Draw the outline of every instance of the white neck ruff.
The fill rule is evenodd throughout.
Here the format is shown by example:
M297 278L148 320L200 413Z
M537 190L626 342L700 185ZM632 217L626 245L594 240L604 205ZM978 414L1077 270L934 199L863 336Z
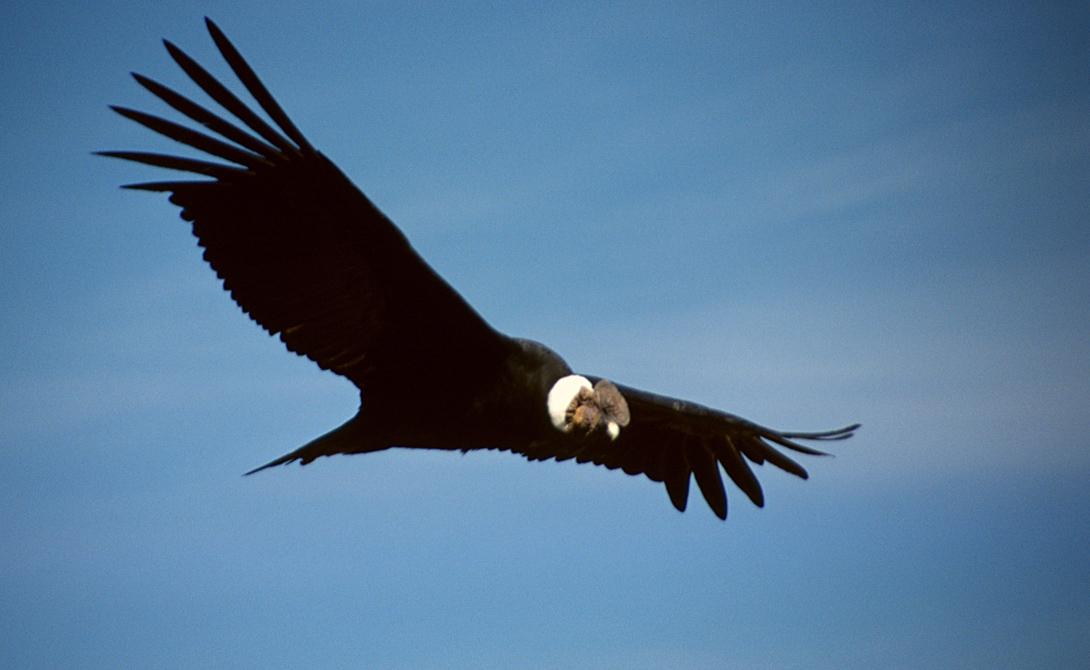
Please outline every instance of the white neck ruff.
M559 430L566 433L570 431L570 427L567 422L567 411L573 400L582 388L593 390L591 383L584 377L577 375L570 375L561 378L553 386L549 392L547 400L547 405L550 418L554 426Z

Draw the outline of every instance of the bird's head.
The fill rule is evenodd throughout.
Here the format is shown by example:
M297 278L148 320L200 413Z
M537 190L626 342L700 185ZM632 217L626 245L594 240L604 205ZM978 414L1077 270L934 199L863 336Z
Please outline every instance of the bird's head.
M619 436L621 428L628 425L630 418L627 403L615 385L604 379L592 386L589 380L579 375L568 375L558 380L552 387L549 393L547 403L550 418L554 426L562 432L586 436L603 429L613 440Z

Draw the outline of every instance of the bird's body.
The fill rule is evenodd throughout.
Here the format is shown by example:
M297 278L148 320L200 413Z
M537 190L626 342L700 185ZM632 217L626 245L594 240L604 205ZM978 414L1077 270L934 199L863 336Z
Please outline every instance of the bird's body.
M476 367L464 376L402 374L389 380L373 393L361 394L361 408L357 415L336 430L252 472L297 459L307 463L317 457L337 453L361 453L394 447L458 450L467 451L484 447L519 452L527 445L579 438L561 433L550 424L548 413L538 411L545 406L549 390L558 379L570 374L570 370L560 357L540 344L526 340L507 339L503 342L504 356L491 361L486 357L475 359Z
M219 163L141 152L101 152L110 156L208 176L210 180L142 183L128 188L169 192L205 250L204 256L238 304L271 334L278 335L288 348L351 380L361 391L359 414L338 428L259 469L297 460L305 464L324 455L362 453L394 447L460 450L503 449L535 459L578 459L663 481L675 507L685 510L691 474L718 517L725 518L727 509L718 463L755 504L763 504L762 492L746 461L770 463L804 478L807 472L768 443L809 454L822 453L796 443L794 439L833 440L850 436L857 426L820 433L779 433L717 410L620 386L593 376L575 375L560 356L541 344L504 335L491 328L412 248L403 234L323 155L302 136L219 29L207 21L213 39L236 74L280 130L273 129L180 50L166 42L170 54L203 90L246 125L250 133L156 82L134 74L141 85L227 142L142 112L114 107L119 113L169 137L226 161Z

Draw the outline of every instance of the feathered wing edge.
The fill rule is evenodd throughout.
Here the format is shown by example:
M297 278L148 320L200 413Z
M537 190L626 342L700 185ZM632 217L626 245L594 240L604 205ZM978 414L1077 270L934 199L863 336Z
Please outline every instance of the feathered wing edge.
M195 103L167 87L137 73L131 74L138 83L177 111L233 144L221 140L159 117L124 107L110 106L119 114L171 139L233 164L229 165L148 152L118 151L95 152L100 155L208 176L220 181L226 181L283 161L292 154L314 153L314 149L283 111L239 53L214 22L205 17L206 25L219 51L247 90L278 127L280 132L271 127L217 80L180 49L165 39L164 44L172 58L200 88L253 132L254 136L213 112ZM128 184L122 188L156 191L175 191L201 181L160 181Z
M708 504L719 518L726 519L727 503L718 465L720 465L737 487L758 507L764 507L764 497L762 488L748 462L762 465L766 462L803 479L808 479L808 473L801 465L775 448L772 443L807 455L829 456L830 454L798 444L793 439L819 440L824 441L845 439L853 435L859 424L850 425L833 431L804 433L782 433L724 413L723 424L712 434L686 436L683 450L664 482L672 503L681 512L686 508L691 473Z
M574 458L579 463L590 462L633 475L644 474L650 479L664 484L672 504L680 511L686 510L691 480L695 480L710 508L721 520L727 517L727 498L719 468L723 469L731 480L758 508L764 505L763 491L749 463L762 464L766 462L805 480L809 473L799 464L775 446L810 455L824 456L828 453L800 444L795 440L834 441L850 438L861 424L855 424L834 430L815 432L780 432L730 414L697 404L618 385L629 406L632 418L617 440L599 440L560 448L532 449L524 454L535 461L553 458L561 461Z

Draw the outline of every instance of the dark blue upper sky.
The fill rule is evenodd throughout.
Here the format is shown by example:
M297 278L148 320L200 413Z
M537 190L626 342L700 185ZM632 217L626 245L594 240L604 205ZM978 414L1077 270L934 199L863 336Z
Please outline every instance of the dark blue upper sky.
M764 668L1075 667L1090 651L1090 106L1090 12L1085 3L922 6L816 3L803 9L759 3L496 4L143 2L139 3L7 3L0 8L0 449L0 667L565 668ZM161 176L154 170L90 155L97 149L176 150L106 108L111 103L171 114L126 75L134 70L204 101L160 45L165 36L240 91L203 28L206 13L228 34L303 132L396 221L420 253L498 330L547 342L577 370L724 409L785 430L826 429L861 420L865 427L830 459L808 459L809 482L760 467L768 505L759 510L730 488L730 518L720 523L694 494L688 513L674 511L661 485L587 465L527 462L513 455L386 452L238 476L345 421L359 404L352 385L283 350L229 300L167 199L116 187Z

